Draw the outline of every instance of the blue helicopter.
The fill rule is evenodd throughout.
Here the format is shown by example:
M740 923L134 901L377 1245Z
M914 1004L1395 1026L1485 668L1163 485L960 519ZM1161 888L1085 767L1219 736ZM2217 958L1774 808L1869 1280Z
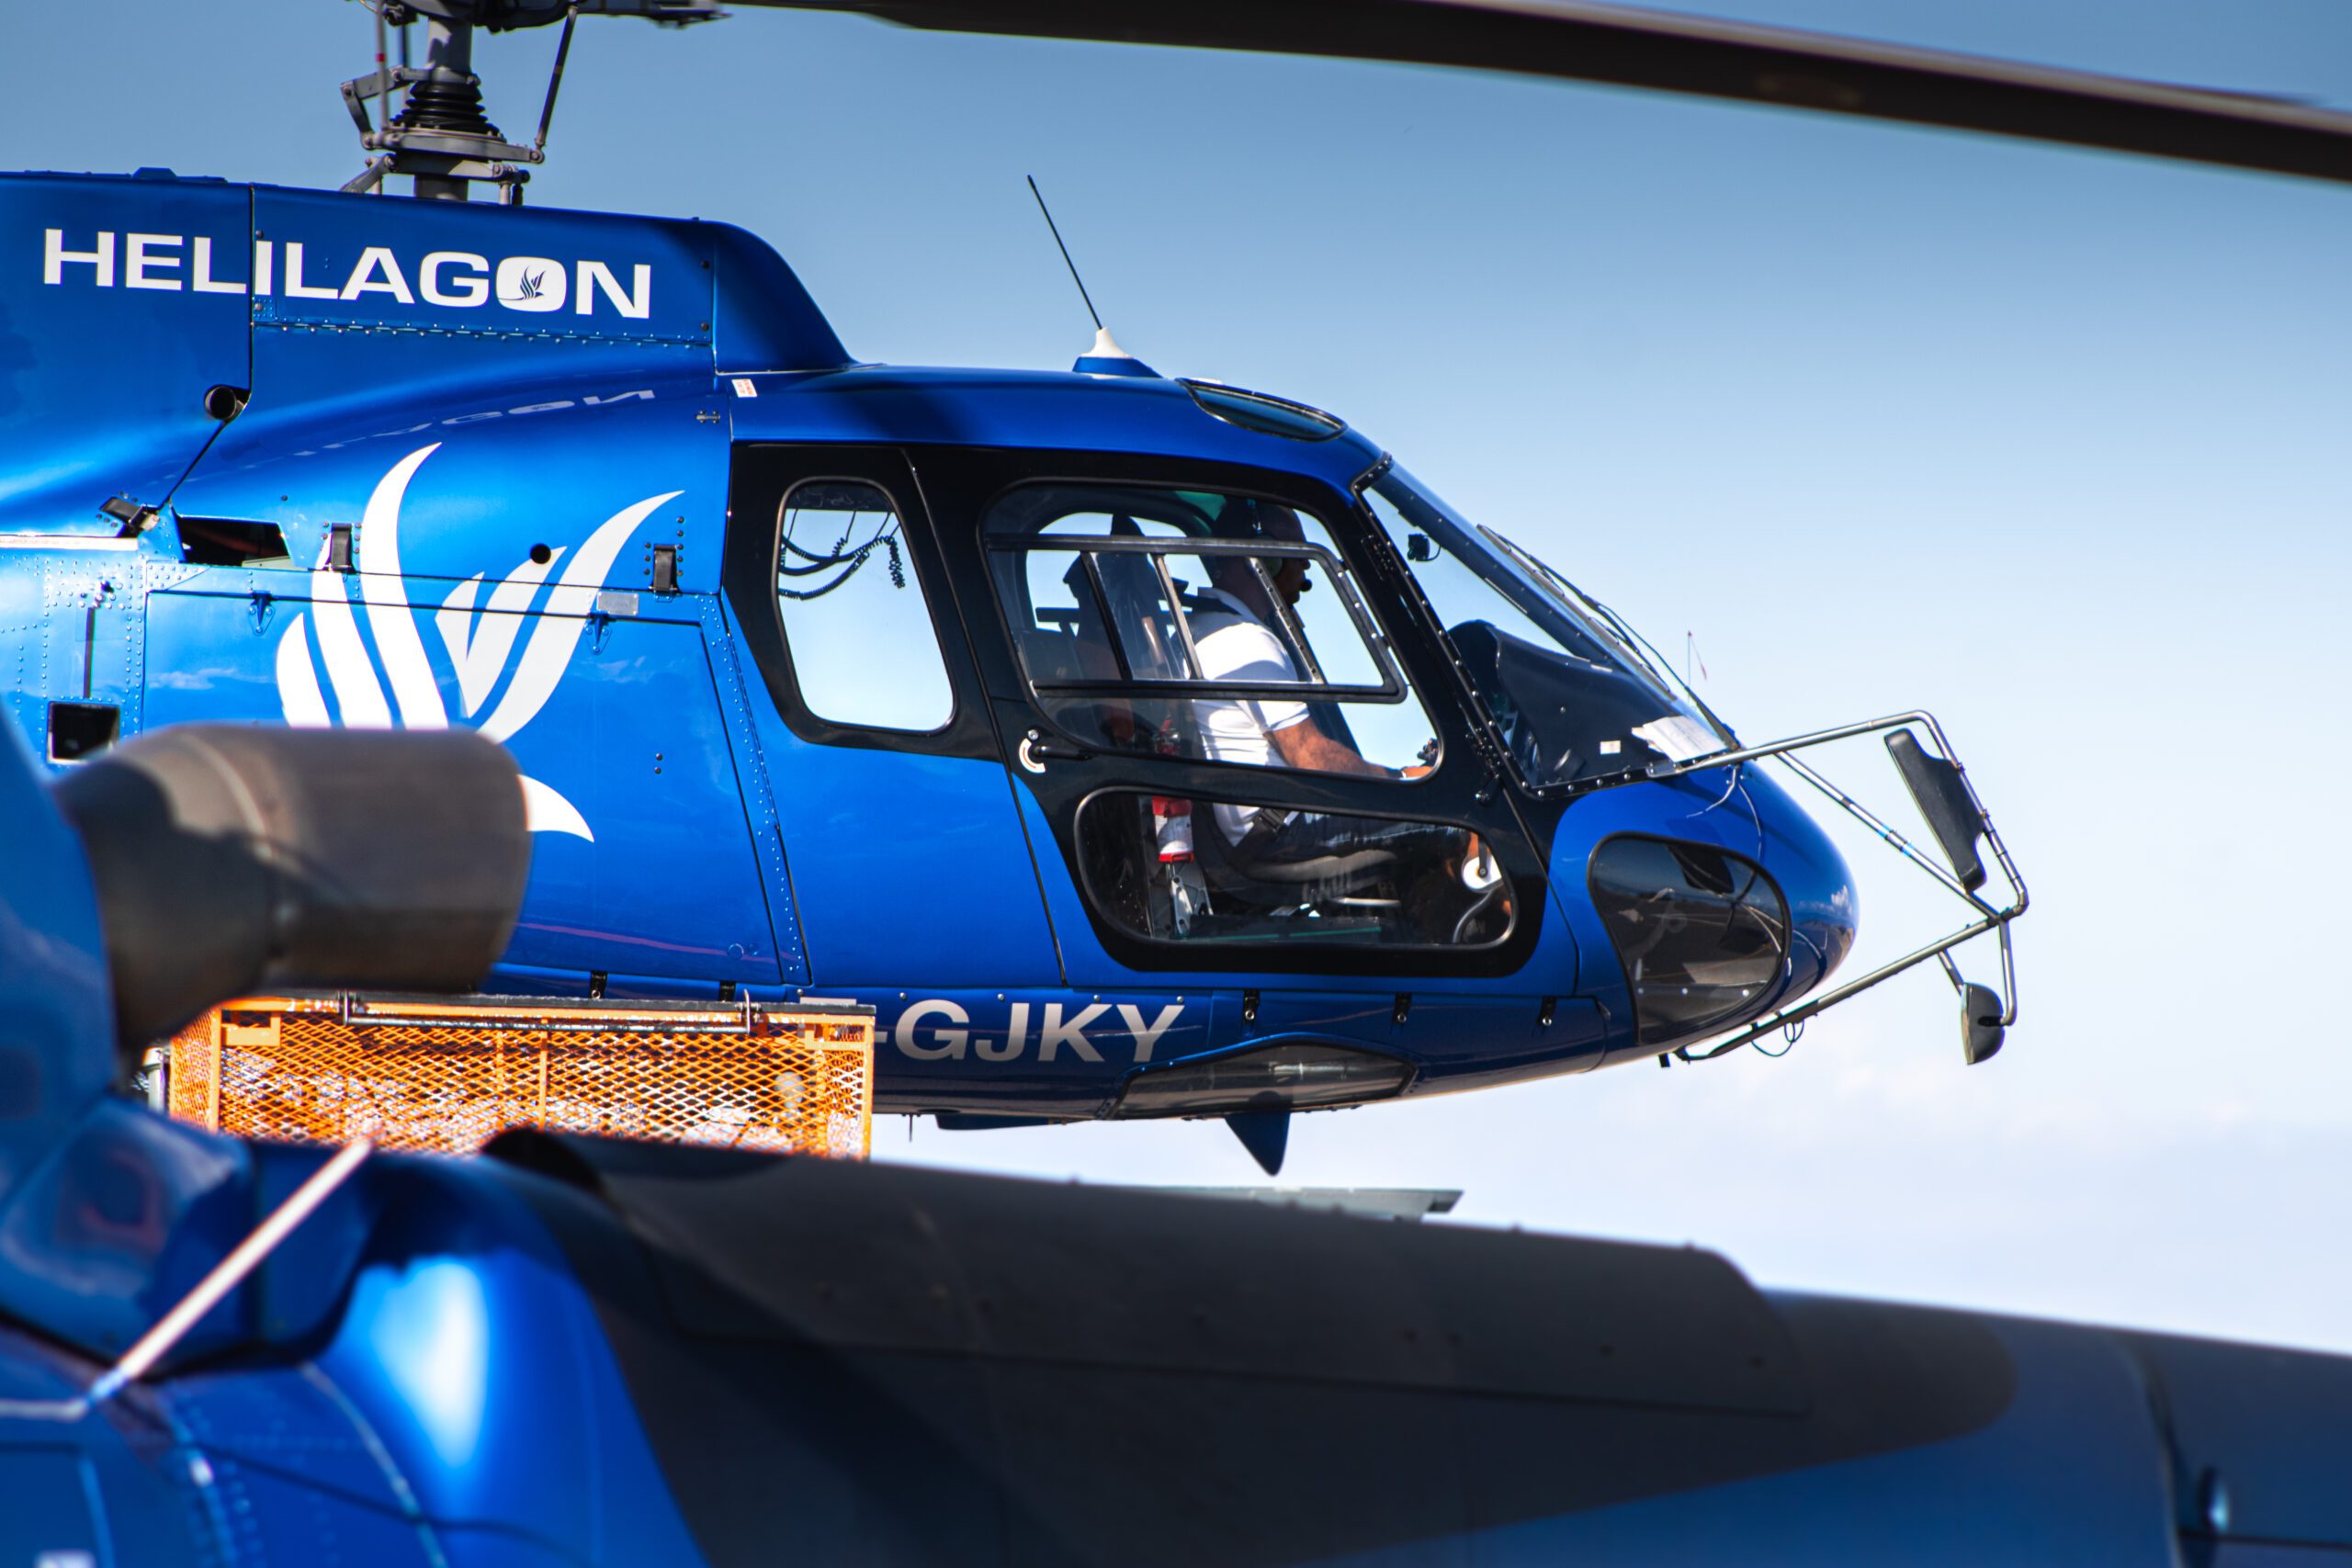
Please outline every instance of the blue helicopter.
M853 999L880 1015L878 1107L978 1127L1046 1118L1227 1115L1271 1166L1291 1112L1735 1048L1918 963L1942 962L1960 993L1967 1059L1989 1056L2016 1016L2007 938L2026 891L1944 736L1921 714L1748 746L1603 605L1494 528L1460 513L1342 420L1284 399L1152 373L1103 333L1068 374L907 369L856 363L780 256L727 225L536 209L520 201L538 142L508 142L481 117L472 33L577 18L541 0L432 0L378 11L427 24L424 60L344 85L371 163L344 193L170 176L2 175L0 634L18 728L60 769L149 728L189 720L481 732L522 762L539 842L529 897L491 989L538 995ZM863 7L919 24L1410 58L1772 100L2340 175L2340 135L2312 110L1600 12L1394 4L1337 35L1302 9L1108 24L1087 8ZM1799 755L1815 744L1883 732L1936 840L1932 855L1864 812L1863 822L1962 901L1958 931L1833 987L1858 925L1850 874L1781 778L1860 811ZM1994 932L1999 988L1962 980L1950 950ZM1866 85L1825 100L1770 66L1792 61ZM616 0L593 9L689 22L708 6Z
M2341 1358L1758 1289L1711 1253L1387 1224L1173 1197L525 1133L468 1161L241 1143L163 1119L111 1091L149 1041L208 1003L256 987L474 987L543 896L548 858L607 833L601 769L560 775L510 731L503 750L469 734L463 682L440 682L445 725L170 726L150 708L108 732L106 694L210 688L211 643L175 644L180 667L119 650L150 623L104 618L155 570L261 585L219 595L276 660L295 614L331 719L356 640L389 716L424 688L384 664L370 579L433 582L469 649L489 609L452 579L337 570L397 463L413 489L457 443L410 445L367 486L347 542L330 515L314 531L342 592L275 593L289 569L151 559L141 541L205 513L123 498L125 544L25 547L84 627L62 696L30 650L44 743L79 759L45 786L17 734L0 746L0 1559L58 1568L271 1562L457 1564L768 1562L1431 1564L1611 1562L2319 1563L2351 1557L2352 1365ZM1062 497L969 544L1010 557L978 583L1039 583L1027 558L1048 537L1112 582L1173 527L1198 554L1251 560L1271 602L1307 558L1330 594L1349 546L1309 558L1310 486L1217 489L1187 466L1176 505L1124 479L1100 529L1030 527ZM1140 733L1150 709L1056 622L1071 644L1068 725L1016 732L1047 773ZM1888 101L1843 45L1774 34L1770 60L1804 59L1826 101ZM1572 790L1561 818L1747 763L1658 751L1638 780ZM559 690L645 620L576 595L573 612L503 611L581 623ZM832 530L808 535L806 592L851 567L842 494L827 489ZM1476 905L1471 863L1519 853L1474 818L1439 867ZM1945 94L2001 124L2014 84L1943 62ZM1239 555L1183 525L1222 496L1251 502ZM1930 821L1969 796L1897 742ZM1540 15L1430 6L1471 41ZM1391 497L1406 522L1441 556L1469 538ZM1115 385L1173 400L1136 378L1034 389L1073 403ZM1235 790L1151 807L1152 834ZM1378 904L1273 918L1407 920ZM2084 115L2141 90L2077 81ZM902 532L900 570L929 590L920 541ZM2268 106L2218 98L2205 111L2261 124ZM1251 14L1306 28L1315 13L1263 0ZM1751 28L1720 28L1716 53L1764 47ZM1680 61L1705 24L1678 24L1661 54ZM541 534L556 578L580 538ZM897 475L847 470L814 482L881 487ZM1650 24L1619 19L1622 62ZM1542 797L1499 773L1497 801ZM1577 622L1607 652L1606 615ZM50 427L71 469L74 425ZM1182 574L1196 596L1220 561Z
M514 924L530 852L521 773L480 737L187 725L141 738L45 788L14 734L0 743L0 1562L55 1568L301 1562L503 1568L561 1564L1428 1565L1608 1562L2325 1564L2352 1559L2352 1359L1758 1288L1716 1254L714 1148L514 1131L467 1159L235 1141L164 1117L110 1089L153 1032L258 984L460 988L476 984Z

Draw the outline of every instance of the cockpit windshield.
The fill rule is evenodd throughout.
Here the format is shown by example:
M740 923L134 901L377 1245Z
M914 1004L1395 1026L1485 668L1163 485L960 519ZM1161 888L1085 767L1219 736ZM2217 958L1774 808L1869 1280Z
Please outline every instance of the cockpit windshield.
M1363 487L1363 497L1426 598L1525 781L1535 787L1567 785L1638 771L1657 761L1682 761L1736 745L1736 740L1622 619L1501 533L1464 520L1396 466L1388 465Z

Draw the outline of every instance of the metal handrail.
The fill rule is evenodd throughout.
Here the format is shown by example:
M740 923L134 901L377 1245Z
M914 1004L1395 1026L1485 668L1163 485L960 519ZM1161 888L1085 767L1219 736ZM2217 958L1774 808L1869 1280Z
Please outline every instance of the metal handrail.
M2014 861L1938 721L1923 709L1677 761L1655 763L1624 782L1664 779L1767 759L1778 759L1880 839L1975 909L1977 917L1960 930L1819 995L1767 1015L1702 1050L1677 1046L1670 1055L1687 1064L1715 1059L1773 1032L1800 1025L1824 1010L1929 960L1940 959L1956 987L1962 983L1947 955L1951 950L1990 931L1998 932L2004 1010L1996 1023L2004 1029L2017 1021L2018 1007L2010 924L2028 909L2030 896ZM1958 876L1923 853L1909 840L1792 753L1832 742L1904 728L1915 724L1927 728L1942 760L1951 762L2013 897L1999 908L1962 886Z

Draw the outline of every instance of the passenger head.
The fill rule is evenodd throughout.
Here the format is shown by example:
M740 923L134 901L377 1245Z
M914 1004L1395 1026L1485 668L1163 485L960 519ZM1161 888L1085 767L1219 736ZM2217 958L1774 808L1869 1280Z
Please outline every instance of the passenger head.
M1254 564L1263 570L1263 578L1253 569L1252 558L1237 555L1211 557L1210 570L1215 585L1261 615L1272 607L1262 602L1268 582L1284 605L1293 604L1310 585L1307 576L1308 561L1294 557L1258 558ZM1306 543L1302 524L1294 509L1274 502L1235 502L1227 508L1230 525L1221 517L1219 533L1222 537L1296 545Z

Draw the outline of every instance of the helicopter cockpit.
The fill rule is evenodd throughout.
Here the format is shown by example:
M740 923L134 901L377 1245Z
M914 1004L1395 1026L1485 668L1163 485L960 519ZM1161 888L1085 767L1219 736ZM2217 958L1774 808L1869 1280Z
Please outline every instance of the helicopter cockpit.
M1017 487L991 507L985 527L991 569L1031 688L1056 727L1101 749L1246 768L1282 768L1408 781L1427 774L1440 752L1436 728L1368 607L1326 524L1295 507L1226 492L1101 483L1046 483ZM1301 811L1244 799L1195 799L1117 790L1089 799L1079 816L1080 860L1099 906L1139 937L1189 943L1302 940L1408 946L1479 947L1503 941L1514 919L1508 881L1478 835L1462 827L1395 817Z

